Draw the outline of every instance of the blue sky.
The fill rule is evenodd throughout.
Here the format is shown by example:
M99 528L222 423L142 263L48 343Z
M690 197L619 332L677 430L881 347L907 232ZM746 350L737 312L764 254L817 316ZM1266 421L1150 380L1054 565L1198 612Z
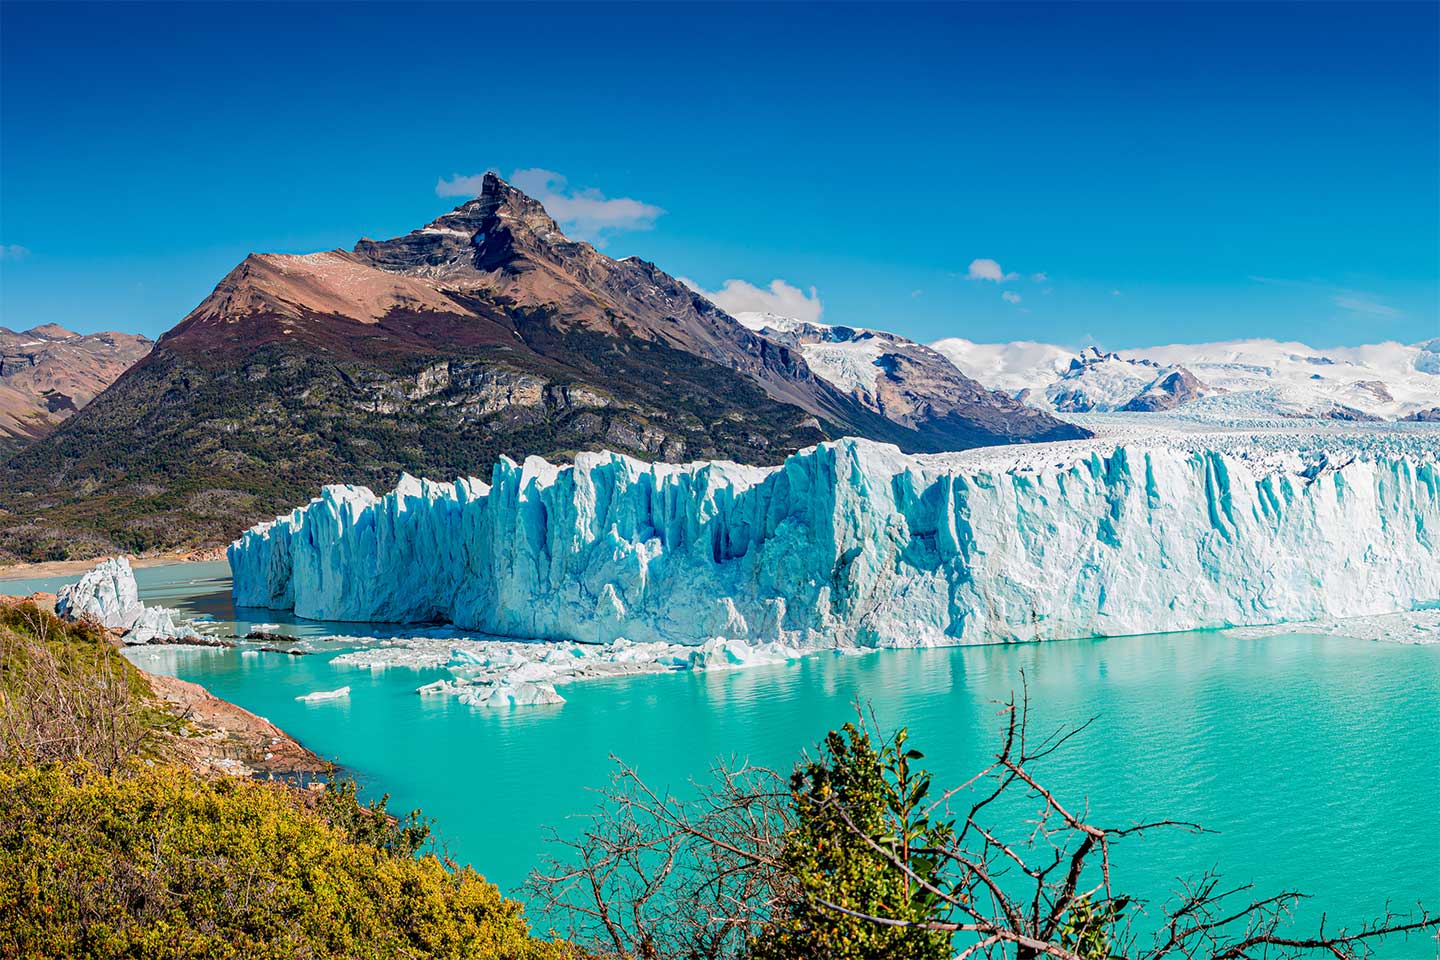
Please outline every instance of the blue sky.
M1159 342L1262 336L1303 339L1317 346L1440 336L1440 21L1435 4L1223 4L848 6L276 5L6 4L0 10L0 324L162 332L174 324L248 251L308 252L406 232L460 202L442 182L492 169L521 178L613 256L639 254L711 291L729 284L734 302L777 302L832 322L885 327L919 339L1040 340L1121 348Z

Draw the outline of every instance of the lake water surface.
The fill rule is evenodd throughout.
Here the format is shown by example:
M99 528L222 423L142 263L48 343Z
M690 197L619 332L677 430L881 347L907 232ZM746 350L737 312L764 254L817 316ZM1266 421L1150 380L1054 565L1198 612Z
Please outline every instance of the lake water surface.
M1175 879L1218 866L1230 879L1269 892L1298 887L1336 920L1369 917L1386 904L1440 903L1440 648L1295 635L1245 641L1214 632L877 653L863 657L818 656L782 666L584 682L561 687L566 704L491 711L413 692L420 684L449 675L444 670L369 670L331 665L327 654L299 657L195 649L142 652L145 668L190 679L280 725L319 754L337 759L373 791L390 793L396 809L424 808L450 851L508 890L521 881L542 851L544 828L571 829L611 770L611 753L637 766L651 785L681 788L724 755L785 768L828 730L851 718L856 699L870 703L882 724L906 724L941 784L960 782L980 767L997 741L997 705L1027 678L1038 730L1096 719L1092 727L1039 768L1048 785L1077 806L1088 797L1095 821L1109 826L1162 818L1197 821L1214 833L1159 833L1118 848L1117 887L1152 900L1175 888ZM142 599L234 622L239 633L261 620L299 634L375 633L365 626L305 623L268 611L234 610L224 562L137 569ZM1435 957L1434 940L1385 943L1380 957ZM295 696L349 685L349 700L306 704ZM0 593L55 588L69 579L0 582Z

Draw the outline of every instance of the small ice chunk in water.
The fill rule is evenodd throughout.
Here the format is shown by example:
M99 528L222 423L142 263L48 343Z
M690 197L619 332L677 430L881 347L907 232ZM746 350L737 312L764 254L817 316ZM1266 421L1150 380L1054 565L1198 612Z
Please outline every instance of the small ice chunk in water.
M320 702L348 698L351 689L348 685L337 690L331 691L318 691L296 697L295 700L303 702Z

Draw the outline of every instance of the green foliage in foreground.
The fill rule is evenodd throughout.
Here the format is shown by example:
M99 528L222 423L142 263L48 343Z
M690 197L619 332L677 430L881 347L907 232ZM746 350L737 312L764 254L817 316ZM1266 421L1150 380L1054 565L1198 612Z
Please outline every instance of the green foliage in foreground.
M430 855L414 858L360 842L304 806L296 790L255 781L203 780L180 768L156 766L105 775L83 765L0 769L0 957L182 958L421 957L545 958L570 956L565 946L532 939L516 904L468 867L457 868Z
M530 937L518 902L508 900L474 871L420 852L429 826L416 812L397 820L385 811L385 801L363 806L352 782L335 783L322 795L252 780L205 779L165 759L178 721L155 701L145 676L116 651L106 632L90 624L61 621L30 603L0 604L0 957L7 958L426 958L553 958L573 956L570 948Z
M940 960L952 956L949 933L916 927L889 926L852 916L843 911L918 923L947 919L947 906L927 888L943 884L935 851L953 836L950 823L931 820L924 810L930 784L929 774L911 767L923 754L908 747L904 728L877 749L865 729L848 723L840 731L829 732L818 757L799 764L790 781L795 823L785 837L782 858L801 895L788 901L752 945L751 954L760 960L787 960L793 958ZM899 864L925 883L909 878Z

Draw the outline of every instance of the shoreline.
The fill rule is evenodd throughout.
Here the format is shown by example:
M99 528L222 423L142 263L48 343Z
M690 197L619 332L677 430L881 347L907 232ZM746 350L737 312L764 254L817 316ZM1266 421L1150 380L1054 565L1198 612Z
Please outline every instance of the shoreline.
M75 574L83 574L105 559L115 556L124 556L128 558L133 568L153 567L179 563L216 561L225 559L225 547L213 547L182 551L171 551L141 556L121 553L110 553L83 560L67 560L43 561L9 564L0 564L0 581L38 579Z
M200 773L278 779L313 776L327 772L334 766L312 752L292 736L266 719L215 695L202 685L164 674L153 673L137 666L159 701L168 706L173 715L192 726L194 735L175 735L170 744L186 765Z

